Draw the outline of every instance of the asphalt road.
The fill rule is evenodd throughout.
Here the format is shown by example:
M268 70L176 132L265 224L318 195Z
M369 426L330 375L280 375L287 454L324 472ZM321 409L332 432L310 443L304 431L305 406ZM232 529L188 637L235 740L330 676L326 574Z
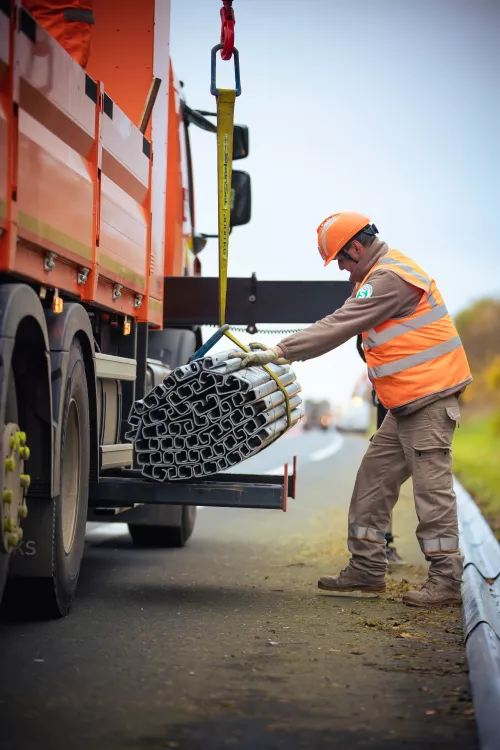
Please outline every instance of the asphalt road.
M234 747L243 750L281 750L339 748L477 748L473 710L469 697L459 609L450 608L436 612L407 609L400 602L400 593L425 574L413 537L413 512L408 493L401 499L398 521L401 550L414 566L403 568L391 577L388 595L381 597L358 595L333 596L316 590L317 575L335 572L347 562L345 543L346 511L357 466L367 445L363 438L296 431L241 467L250 472L273 472L296 453L299 459L298 498L290 502L288 512L214 509L200 509L194 535L185 550L134 550L124 525L90 527L77 599L70 617L46 623L0 622L0 746L1 750L114 748L208 750Z

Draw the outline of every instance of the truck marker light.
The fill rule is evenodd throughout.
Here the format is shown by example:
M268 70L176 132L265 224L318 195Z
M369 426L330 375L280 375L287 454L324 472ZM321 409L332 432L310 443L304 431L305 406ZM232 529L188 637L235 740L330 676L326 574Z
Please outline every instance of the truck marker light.
M123 328L123 335L126 336L130 335L131 331L131 323L126 316L124 321Z
M52 309L55 314L59 314L63 312L64 304L63 300L58 294L58 289L54 289L54 293L52 301Z

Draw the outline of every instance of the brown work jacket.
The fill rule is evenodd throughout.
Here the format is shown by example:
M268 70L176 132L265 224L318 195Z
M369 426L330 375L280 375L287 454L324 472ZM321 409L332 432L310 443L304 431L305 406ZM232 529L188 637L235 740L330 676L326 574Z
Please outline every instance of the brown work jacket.
M292 361L305 361L319 356L338 347L353 337L390 319L407 317L413 313L420 301L423 291L415 287L387 269L379 269L370 276L370 282L373 292L370 297L358 298L354 292L341 308L300 332L285 338L278 343L286 358ZM388 244L375 238L349 280L356 283L362 281L373 266L389 249ZM464 383L442 392L431 394L392 410L396 416L405 416L439 399L464 390Z

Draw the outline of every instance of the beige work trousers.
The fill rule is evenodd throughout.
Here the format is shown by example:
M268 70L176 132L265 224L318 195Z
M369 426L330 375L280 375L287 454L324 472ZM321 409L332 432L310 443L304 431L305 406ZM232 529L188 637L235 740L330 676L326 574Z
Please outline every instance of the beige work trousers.
M454 433L460 414L457 398L449 395L408 416L398 417L388 412L382 425L372 438L358 471L349 512L348 546L352 556L349 564L364 576L383 578L386 571L385 534L392 510L398 499L401 485L412 475L415 507L418 519L416 534L425 558L430 563L429 576L440 576L443 583L454 589L459 589L463 570L463 560L459 548L456 498L453 487L451 446Z

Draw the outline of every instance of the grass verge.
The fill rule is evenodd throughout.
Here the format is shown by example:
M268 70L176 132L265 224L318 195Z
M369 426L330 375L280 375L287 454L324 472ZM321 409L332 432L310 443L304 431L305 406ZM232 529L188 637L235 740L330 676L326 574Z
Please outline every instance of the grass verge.
M484 512L497 536L500 538L500 436L495 433L494 427L495 417L491 416L486 418L472 418L461 423L460 428L456 430L453 446L454 472L465 487L473 496Z

